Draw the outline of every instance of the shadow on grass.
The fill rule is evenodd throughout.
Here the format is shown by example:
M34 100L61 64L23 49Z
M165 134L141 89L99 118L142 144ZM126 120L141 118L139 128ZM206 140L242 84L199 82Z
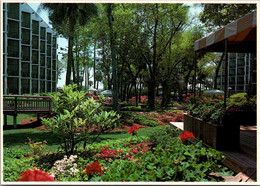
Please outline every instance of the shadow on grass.
M28 142L28 137L32 139L33 141L37 142L41 142L45 140L47 141L48 145L56 145L58 144L58 140L51 132L47 132L35 129L27 129L21 130L9 130L8 132L4 132L3 139L3 146L6 147L10 147L20 145L25 145L25 142Z

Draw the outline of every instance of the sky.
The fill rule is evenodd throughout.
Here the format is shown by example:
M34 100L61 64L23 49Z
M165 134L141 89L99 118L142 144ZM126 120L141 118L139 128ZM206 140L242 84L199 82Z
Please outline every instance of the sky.
M66 48L68 45L68 40L64 38L60 37L57 37L58 49L57 48L58 56L59 61L62 57L62 55L58 53L63 51L60 50L61 46L62 48ZM198 6L194 7L190 8L190 15L191 17L196 16L202 11L202 8ZM43 11L38 12L38 13L43 20L52 27L49 23L48 12L43 10ZM62 87L65 83L66 71L64 68L64 72L61 75L59 80L58 81L57 87ZM41 3L28 3L29 6L36 12L40 4ZM101 84L99 84L99 89L103 89L103 85ZM188 4L186 5L192 6L192 4ZM90 77L92 73L93 74L94 73L90 72ZM93 82L93 79L89 79L92 80ZM84 85L84 80L83 83Z

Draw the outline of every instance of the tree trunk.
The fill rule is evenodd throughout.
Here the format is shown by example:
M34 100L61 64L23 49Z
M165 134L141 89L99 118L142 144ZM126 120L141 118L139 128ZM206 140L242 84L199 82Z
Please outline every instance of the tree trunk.
M112 9L111 4L108 4L108 10L107 8L108 16L108 22L110 34L110 41L111 49L112 61L112 65L113 83L113 110L117 112L119 111L118 100L118 85L117 68L116 59L114 45L114 35L112 23L113 18L112 15Z
M79 68L79 54L78 47L78 43L77 41L76 48L76 65L77 73L76 71L77 77L76 78L76 82L78 86L78 90L80 90L80 83Z
M70 36L68 42L68 54L67 69L66 76L66 80L65 84L68 85L71 83L71 72L72 68L73 52L72 50L73 46L73 36Z
M96 77L95 79L96 75L95 76L96 72L96 40L94 40L94 56L93 69L93 73L94 79L93 77L94 83L94 88L96 88Z

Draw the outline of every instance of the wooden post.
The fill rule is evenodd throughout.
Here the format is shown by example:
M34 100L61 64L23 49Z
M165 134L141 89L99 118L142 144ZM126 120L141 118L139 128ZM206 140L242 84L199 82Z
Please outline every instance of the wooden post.
M13 116L13 120L14 128L17 128L17 114L14 114Z
M18 103L17 102L18 100L16 96L15 99L15 105L13 118L13 122L14 128L17 128L17 107Z
M225 75L224 79L225 77L224 84L224 109L226 109L226 105L227 91L227 87L228 75L227 77L228 69L227 71L228 65L228 54L227 49L228 43L228 39L225 39Z
M7 126L7 114L4 114L4 126Z
M194 52L194 56L193 60L194 64L194 77L193 84L193 88L194 102L192 103L196 103L195 102L196 98L195 100L196 92L196 72L197 68L195 67L197 67L196 58L196 52Z

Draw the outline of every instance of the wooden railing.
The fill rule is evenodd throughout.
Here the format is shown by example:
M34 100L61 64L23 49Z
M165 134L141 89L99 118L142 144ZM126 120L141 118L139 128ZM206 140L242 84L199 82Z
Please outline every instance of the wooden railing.
M14 112L14 114L18 113L19 112L51 112L52 110L52 106L53 106L51 98L47 96L31 96L13 95L3 95L3 111L6 112Z

